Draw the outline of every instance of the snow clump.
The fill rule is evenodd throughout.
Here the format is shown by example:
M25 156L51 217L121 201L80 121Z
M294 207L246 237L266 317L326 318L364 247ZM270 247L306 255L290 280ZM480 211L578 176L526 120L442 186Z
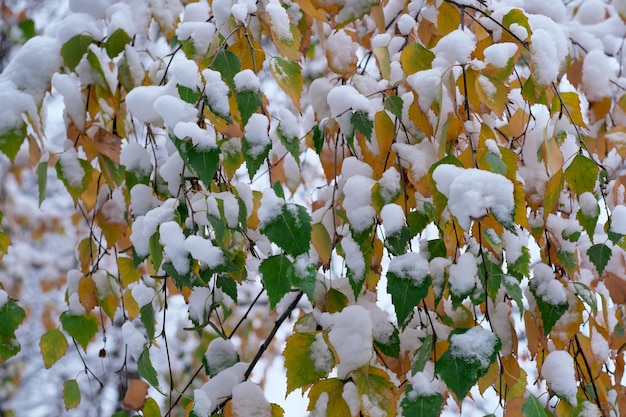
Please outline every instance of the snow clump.
M576 393L577 395L577 385L575 375L575 368L573 359L568 352L561 350L556 350L549 353L545 359L542 367L541 372L547 383L554 393L568 401L571 405L576 406L577 402Z

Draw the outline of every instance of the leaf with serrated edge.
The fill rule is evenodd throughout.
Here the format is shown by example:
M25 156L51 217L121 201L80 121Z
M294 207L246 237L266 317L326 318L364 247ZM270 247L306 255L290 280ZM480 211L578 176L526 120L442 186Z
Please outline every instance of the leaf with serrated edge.
M285 359L285 365L287 372L287 394L298 388L305 387L328 375L327 370L317 368L311 352L311 346L316 340L315 334L311 333L295 333L287 339L286 346L283 352ZM332 355L332 351L329 349L329 354Z
M45 333L41 338L39 344L45 367L48 369L64 356L68 346L67 340L64 334L58 329L52 329Z
M294 204L284 204L279 215L261 225L261 233L268 237L270 241L276 244L288 254L295 256L308 252L310 247L312 227L311 224L311 218L306 209L302 206Z

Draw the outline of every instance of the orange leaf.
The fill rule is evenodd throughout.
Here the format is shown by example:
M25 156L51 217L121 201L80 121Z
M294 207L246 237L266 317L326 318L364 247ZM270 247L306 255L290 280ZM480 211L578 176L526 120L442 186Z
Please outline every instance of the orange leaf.
M135 411L139 411L143 408L148 390L149 384L143 380L137 379L130 379L128 389L124 398L123 403L124 407L130 408Z
M94 307L98 305L97 297L96 292L96 288L95 284L91 278L86 277L82 277L79 281L78 291L79 297L81 303L87 312L91 311Z
M93 135L93 142L95 147L99 153L106 156L116 163L120 164L121 142L121 138L101 127L98 127L97 131Z

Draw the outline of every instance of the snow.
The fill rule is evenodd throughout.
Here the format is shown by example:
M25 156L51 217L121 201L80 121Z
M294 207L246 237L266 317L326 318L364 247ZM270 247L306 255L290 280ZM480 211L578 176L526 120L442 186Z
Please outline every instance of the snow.
M344 85L333 88L327 95L327 99L331 114L334 117L338 117L349 111L349 110L369 112L370 106L369 100L358 92L354 87L347 85Z
M24 122L22 116L25 113L34 120L38 120L37 111L37 105L31 96L27 94L17 90L15 86L12 82L4 80L0 75L0 102L4 104L0 108L0 134L5 134L15 129L19 129Z
M460 256L456 263L449 266L449 278L450 290L453 295L460 297L468 295L475 286L478 269L476 258L471 252L466 252Z
M179 274L184 275L188 273L190 269L190 265L188 253L184 247L185 237L179 224L173 221L168 221L160 225L159 230L160 243L164 246L164 252L172 263L174 267Z
M209 49L210 41L214 37L217 30L215 25L211 22L199 21L185 21L178 26L176 33L179 39L184 40L190 39L193 43L195 51L199 54L204 54ZM200 4L198 3L193 3L187 6L195 4ZM208 69L204 71L212 71Z
M506 258L507 262L511 264L516 262L523 253L522 248L528 246L528 239L520 229L517 230L517 235L507 230L503 231L502 237L504 241L504 247L506 254Z
M167 189L171 196L178 196L180 191L181 184L181 177L185 168L185 165L179 153L175 150L159 168L159 173L162 178L167 184Z
M230 105L228 99L230 92L228 85L223 80L219 72L209 69L201 71L205 81L205 92L208 103L212 111L218 115L224 117L230 116Z
M443 71L456 64L464 64L468 62L471 54L474 50L476 46L476 40L474 34L468 31L457 29L440 39L436 46L431 50L436 54L432 64L433 68L437 68Z
M355 383L351 381L347 381L343 386L342 397L348 406L351 416L358 416L361 408L361 403L359 395L358 389Z
M174 96L165 95L156 99L153 106L159 115L164 121L166 126L167 126L173 130L177 124L184 122L190 122L192 123L198 119L198 110L194 105Z
M269 188L263 191L263 196L261 200L261 205L258 210L257 213L260 223L260 228L263 228L267 224L271 222L282 213L283 207L285 205L285 201L281 198L277 197L273 189Z
M586 98L590 101L598 101L606 97L610 97L612 93L611 83L614 77L614 72L611 67L609 60L603 50L599 49L593 49L586 54L583 64L582 83Z
M231 192L222 192L220 193L213 193L206 198L208 214L212 215L218 218L225 218L228 228L235 229L239 224L239 203L236 197ZM218 199L223 203L223 214L219 212Z
M79 86L70 75L65 74L55 73L52 77L51 81L53 88L63 96L64 107L67 114L81 132L85 132L86 103L85 98L82 94Z
M429 380L424 372L417 372L411 377L410 381L412 390L407 393L407 397L412 400L414 400L418 397L422 397L429 396L433 395L437 393L433 388Z
M315 338L314 342L310 346L309 351L310 357L314 364L314 368L316 372L322 372L327 373L331 371L334 362L332 353L329 348L321 332L315 333Z
M401 164L403 167L411 169L411 174L414 180L418 181L426 175L427 175L432 165L437 161L438 153L437 148L433 143L428 140L424 140L417 144L410 144L396 143L392 145L392 149L397 153Z
M238 360L238 354L232 341L227 339L219 338L219 337L211 341L205 354L206 361L212 375L216 375L225 369L229 368L235 364Z
M122 336L126 345L128 352L135 361L137 361L141 355L143 351L146 344L146 338L130 321L126 321L122 326Z
M363 254L358 244L353 239L351 235L347 235L341 239L341 246L345 254L345 259L346 265L350 270L355 281L362 281L364 278L366 270L366 266Z
M440 192L448 198L448 207L450 211L457 219L463 230L469 230L472 219L479 219L486 215L488 211L492 212L498 221L507 224L511 224L515 206L513 199L513 183L504 176L490 172L473 168L465 169L450 164L441 164L433 172L433 178Z
M165 86L138 86L128 93L125 100L128 112L136 119L143 123L151 123L160 126L163 122L161 116L154 106L157 99L166 95L175 95L174 84L169 84Z
M189 310L189 318L197 322L202 323L205 321L207 313L209 312L214 300L211 293L211 289L207 287L194 287L188 298Z
M244 137L249 146L247 153L253 158L256 158L263 154L263 153L271 143L271 140L269 136L269 120L266 115L259 113L252 114L245 127Z
M191 122L178 122L174 128L174 135L180 139L191 138L193 145L200 151L208 151L217 148L216 141L216 135L215 130L211 125L207 125L204 129L199 127L197 123L189 121Z
M344 159L342 166L341 175L346 179L358 175L368 178L372 178L373 174L373 168L368 164L364 162L353 156Z
M442 78L442 72L436 68L419 71L406 77L407 82L418 95L418 103L421 110L427 113L432 104L440 101L441 91L440 87Z
M539 297L544 301L552 305L561 305L566 303L567 299L564 287L556 277L551 267L540 262L533 270L533 276L530 280L530 285L534 290L535 295Z
M590 192L585 192L580 195L578 200L581 212L584 216L592 218L599 215L599 208L598 203L594 195Z
M591 331L591 349L593 353L600 363L605 363L609 359L610 351L609 345L606 339L598 330L596 326L592 326Z
M193 258L208 266L212 270L224 262L224 256L221 249L218 247L213 246L211 241L197 235L192 234L186 238L183 246L186 251L190 253Z
M614 232L619 234L626 235L626 206L622 205L618 205L613 208L611 215L610 231Z
M407 14L402 14L398 19L396 24L399 32L404 36L409 35L417 25L415 19L411 16Z
M382 221L383 226L387 235L392 235L400 231L405 224L404 213L402 207L394 203L395 204L388 204L383 207L380 214Z
M449 351L452 357L470 362L479 362L483 369L488 368L498 340L497 336L490 331L479 326L475 326L464 333L458 334L454 334L450 336L450 346Z
M60 155L59 161L62 178L73 188L77 189L81 189L86 173L83 167L81 165L76 151L73 147L66 150Z
M356 305L351 305L346 307L340 312L329 315L327 313L322 317L324 322L329 321L321 324L325 327L330 327L328 338L338 356L337 377L340 379L346 379L351 372L369 363L372 356L372 344L373 340L372 331L372 323L368 311L363 307Z
M561 350L556 350L551 352L546 356L541 369L541 373L545 379L549 387L558 395L566 400L575 407L577 403L576 393L577 395L577 384L575 376L575 368L573 359L568 352Z
M234 417L271 417L272 413L272 409L270 404L265 397L264 393L258 385L250 381L246 381L233 387L232 392L232 409Z
M194 390L194 411L199 415L210 415L215 408L223 401L232 395L234 387L243 381L245 372L248 365L242 362L238 362L231 367L224 370L208 381L199 389Z
M401 183L400 185L401 178L400 174L396 168L392 166L384 172L381 178L378 182L379 186L379 190L378 191L384 202L391 202L396 196L400 194L401 190Z
M502 43L497 43L489 46L483 51L485 64L491 65L497 68L504 68L507 64L510 59L514 56L518 49L518 47L516 44L509 42L504 42Z
M326 41L326 55L329 60L329 64L334 71L340 74L350 73L356 64L357 59L356 54L358 46L346 32L342 28L329 36Z
M154 289L146 286L143 282L139 282L131 288L131 293L133 298L137 303L140 308L152 302L156 293Z
M195 90L200 84L200 77L197 64L194 61L186 59L181 59L173 62L170 69L171 73L176 79L179 85Z
M372 200L372 188L375 183L373 179L365 177L361 175L354 175L347 179L343 189L344 195L343 205L352 230L357 233L360 233L371 227L376 216L376 210L371 206Z
M290 28L290 23L289 16L278 0L272 0L266 5L265 9L270 17L270 25L272 30L279 40L290 42L293 38Z
M281 108L279 112L280 122L278 126L278 130L280 131L283 136L289 139L294 138L300 138L300 126L296 117L289 109L285 108Z
M413 285L418 286L422 285L423 281L427 277L429 270L429 266L428 261L419 254L415 252L408 252L408 253L392 258L389 264L388 271L393 274L402 279L407 279L411 280Z
M239 72L234 77L235 88L237 92L248 91L259 91L261 86L259 79L253 71L249 69L244 70Z
M488 99L493 99L494 97L497 93L497 89L493 83L485 76L481 74L478 78L477 80L481 89Z
M560 26L547 16L541 15L530 15L528 21L532 29L531 42L531 61L534 66L534 73L536 82L541 85L547 85L556 80L563 62L568 53L568 44L567 39Z
M1 308L7 303L8 299L8 294L2 289L0 289L0 308Z

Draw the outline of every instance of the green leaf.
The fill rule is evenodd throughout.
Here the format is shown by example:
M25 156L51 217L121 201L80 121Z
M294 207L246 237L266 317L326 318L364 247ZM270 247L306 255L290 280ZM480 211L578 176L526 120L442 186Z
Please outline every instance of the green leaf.
M146 331L149 340L151 341L154 339L155 329L155 322L154 309L151 301L140 308L140 319Z
M533 34L529 23L528 22L528 18L522 9L514 8L504 15L502 19L502 23L506 28L510 28L510 26L514 23L523 27L526 29L528 35ZM525 41L525 39L520 39L521 41Z
M410 231L411 237L415 237L418 234L422 232L430 222L429 216L419 211L411 211L407 216L407 221Z
M0 151L5 155L13 162L26 137L27 130L26 123L22 122L19 127L14 127L6 131L0 133Z
M598 166L591 160L581 154L577 154L574 159L567 168L564 173L564 177L574 193L579 195L587 191L592 192L594 188L598 174Z
M259 271L262 276L262 281L267 293L270 304L270 308L274 309L278 302L290 291L292 284L291 279L293 272L293 266L291 262L286 256L281 254L269 257L262 261L259 267Z
M13 301L9 300L0 308L0 361L6 360L14 356L19 352L21 348L15 336L15 331L23 321L26 315L25 310L18 305Z
M522 412L525 417L547 417L549 416L537 398L532 394L530 394L522 407Z
M348 299L346 295L340 291L334 288L330 288L327 293L326 304L326 311L329 313L333 313L342 311L348 304Z
M354 130L358 131L364 135L369 142L371 139L373 128L373 122L370 118L368 113L364 111L355 111L351 117L351 124Z
M599 276L602 276L604 270L610 259L612 255L612 250L605 244L597 244L590 247L587 251L587 255L596 268Z
M374 340L375 346L384 354L390 357L399 358L400 352L400 342L399 333L398 329L394 326L393 333L389 336L388 340L384 341Z
M401 416L406 417L412 417L416 416L425 417L435 417L439 415L444 402L443 397L438 393L427 396L418 396L412 399L408 394L404 397L400 405L402 412ZM413 387L409 384L406 392L411 392Z
M567 302L560 304L555 305L548 302L544 301L542 297L535 296L537 303L538 308L540 312L544 330L544 334L547 336L550 332L555 324L563 315L567 310L569 306Z
M64 330L72 337L86 350L88 344L98 330L98 321L95 316L90 314L78 315L74 315L68 311L62 313L60 319Z
M514 262L510 262L507 255L507 272L511 275L515 277L519 280L530 275L530 254L527 246L521 248L522 253Z
M524 306L522 296L522 290L520 286L518 281L514 278L509 276L505 276L502 282L507 292L508 296L512 298L516 303L518 307L520 314L520 319L524 310Z
M411 237L410 229L404 225L400 230L395 233L391 235L386 236L385 247L389 250L392 255L397 256L401 255L405 253L407 249L407 245Z
M0 260L8 251L8 249L11 244L11 240L9 236L4 232L0 230Z
M139 374L143 378L155 388L158 390L159 386L157 373L152 364L150 359L148 347L144 349L137 363Z
M77 381L74 379L64 381L63 397L66 410L72 409L76 407L80 404L81 400L81 393Z
M316 334L322 333L294 333L287 339L285 348L283 354L285 361L287 384L287 394L298 388L304 387L308 385L316 382L320 379L326 377L334 364L334 359L331 349L327 350L328 359L330 359L329 363L322 362L317 365L313 357L319 357L319 351L312 352L312 346L316 339ZM318 347L314 346L318 349L324 346Z
M219 163L220 155L220 149L216 147L211 149L199 149L198 147L194 147L191 142L181 142L181 155L188 166L197 174L200 179L208 188L212 182Z
M87 161L82 159L75 160L78 162L84 173L79 183L75 178L76 172L74 172L74 164L68 159L72 156L68 156L67 163L63 158L59 159L55 166L58 177L62 181L73 200L76 203L81 196L87 189L89 185L93 171L91 164Z
M506 176L507 168L504 162L500 156L492 152L487 152L486 161L490 168L492 172Z
M412 275L413 271L406 271L402 268L399 272L395 269L387 272L387 291L391 296L393 305L396 312L398 324L403 329L412 316L414 309L427 294L432 281L429 275L424 276L419 283ZM394 258L394 260L411 256L421 256L413 253L409 253L401 257Z
M593 239L596 225L597 225L600 212L599 206L596 203L596 214L593 216L589 216L585 215L583 211L579 209L576 215L576 218L587 234L592 241Z
M293 157L298 165L300 160L300 141L298 136L291 137L287 137L283 130L283 124L284 123L280 122L277 128L277 134L281 142Z
M430 261L435 258L440 257L446 257L447 252L444 241L440 239L432 239L427 242L428 254L428 260Z
M304 265L301 264L302 261L297 259L293 267L293 273L291 280L293 286L303 291L310 301L314 301L314 296L315 288L317 280L317 272L314 264L308 263Z
M498 265L486 258L485 258L482 265L478 265L478 274L482 281L482 282L487 284L487 291L491 299L495 302L496 297L502 283L505 277L505 275L499 265Z
M242 90L236 92L236 100L241 116L242 126L246 125L252 114L256 113L262 103L262 98L263 96L261 90Z
M563 250L557 252L557 259L559 262L568 273L572 273L575 271L577 264L577 256L575 253Z
M454 356L451 352L454 348L453 335L466 332L469 329L457 329L450 335L451 346L442 356L437 362L435 366L436 373L439 374L446 384L454 393L458 401L461 402L468 392L477 382L480 377L485 375L488 371L489 366L483 366L480 361L472 357ZM489 359L490 364L494 363L502 345L501 341L498 338L492 353Z
M401 97L394 95L390 95L385 100L385 109L398 118L402 118L403 102Z
M142 410L143 416L144 417L162 417L158 403L151 397L147 397L146 400Z
M157 230L149 239L149 246L152 263L155 270L159 270L163 259L163 247L160 243L160 236Z
M251 145L244 135L242 142L242 149L244 160L246 164L250 180L252 180L254 176L258 170L263 164L268 156L272 145L269 142L267 145L261 152L257 152L257 145ZM250 151L254 149L254 154Z
M31 19L27 19L18 23L18 28L22 31L22 35L24 40L28 40L37 35L35 26L35 22Z
M105 42L104 46L108 56L112 59L122 52L127 44L131 42L131 38L123 29L119 28L110 35Z
M90 35L79 34L68 40L61 48L61 54L65 63L71 71L74 71L77 66L80 62L82 58L88 50L89 46L93 42L93 37Z
M424 370L426 364L430 359L434 344L434 336L429 335L422 339L422 344L414 356L412 365L411 370L413 374L420 372Z
M64 334L58 329L52 329L47 332L41 337L39 345L40 349L46 369L50 368L53 365L61 358L64 356L68 346L67 340Z
M217 53L212 63L213 69L221 73L223 79L234 89L234 76L241 71L241 62L238 56L226 49L222 49L219 53Z
M320 154L323 148L325 139L324 138L324 130L319 125L315 125L313 129L313 142L315 150L318 155Z
M276 244L288 254L295 256L308 252L310 248L312 226L310 216L305 207L295 204L284 204L279 215L266 222L262 223L260 229L261 233L268 237L270 241Z
M229 276L224 274L219 274L216 281L216 286L219 288L235 302L237 302L238 299L237 282Z
M178 84L177 87L178 93L181 99L188 103L195 105L200 100L201 94L198 88L194 89Z

